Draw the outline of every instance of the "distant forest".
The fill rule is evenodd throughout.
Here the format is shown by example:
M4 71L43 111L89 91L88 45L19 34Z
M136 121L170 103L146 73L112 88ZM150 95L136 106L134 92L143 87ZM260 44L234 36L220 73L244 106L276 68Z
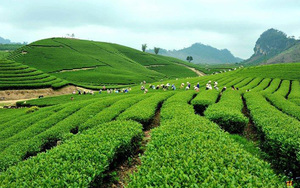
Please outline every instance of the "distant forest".
M25 45L26 44L22 44L19 43L15 44L0 44L0 51L11 51L21 47Z

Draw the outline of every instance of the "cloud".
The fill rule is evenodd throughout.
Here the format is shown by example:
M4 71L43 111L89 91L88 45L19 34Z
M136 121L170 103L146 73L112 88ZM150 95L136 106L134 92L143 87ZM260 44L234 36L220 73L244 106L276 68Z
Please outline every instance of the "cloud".
M181 0L176 1L172 0L163 0L165 1L151 0L144 1L136 0L117 0L105 1L91 0L87 1L83 0L46 0L42 1L38 0L28 0L26 1L13 0L1 2L0 9L0 19L1 35L14 41L31 41L54 36L61 36L67 33L74 33L79 37L87 39L100 40L109 42L118 43L139 49L141 43L147 42L149 46L154 45L169 49L179 49L190 45L196 42L207 44L221 49L227 48L237 56L248 58L253 52L253 48L256 40L262 32L269 28L276 28L285 32L289 35L299 36L298 19L300 16L300 1L292 0L280 0L276 1L266 0L191 0L187 1Z

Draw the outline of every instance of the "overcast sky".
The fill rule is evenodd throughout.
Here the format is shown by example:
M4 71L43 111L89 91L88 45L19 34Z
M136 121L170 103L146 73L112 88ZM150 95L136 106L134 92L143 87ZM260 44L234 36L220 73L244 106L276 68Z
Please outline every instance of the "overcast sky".
M155 46L171 50L187 47L194 43L199 42L221 49L228 48L236 57L247 58L253 54L253 49L256 41L262 32L270 28L279 29L288 35L300 36L300 0L294 0L41 0L0 0L0 36L15 42L32 42L44 38L64 36L68 33L74 33L76 38L117 43L139 49L142 43L147 43L150 49Z

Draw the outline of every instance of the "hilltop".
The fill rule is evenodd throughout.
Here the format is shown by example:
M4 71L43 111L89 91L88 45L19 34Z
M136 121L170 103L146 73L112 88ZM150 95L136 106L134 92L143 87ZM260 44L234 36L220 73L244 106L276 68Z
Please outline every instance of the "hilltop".
M193 63L197 64L201 63L202 64L217 64L232 63L241 62L242 60L243 59L234 56L229 50L225 49L220 50L216 48L206 45L199 43L195 43L189 47L178 50L170 50L160 49L159 54L166 56L174 57L182 60L186 61L187 56L192 56L193 58ZM153 53L155 52L151 49L147 52Z
M146 53L124 46L116 44L83 40L66 38L51 38L34 42L17 50L7 58L25 64L62 79L67 80L76 85L91 86L97 86L105 84L117 85L136 84L144 80L151 82L166 79L197 76L196 72L190 69L196 65L174 58Z
M254 49L254 54L248 59L244 62L241 64L248 65L271 64L277 63L300 62L300 50L299 52L300 45L300 41L295 39L294 36L290 37L286 36L288 35L283 32L275 29L268 29L268 30L262 33L259 38L256 42Z

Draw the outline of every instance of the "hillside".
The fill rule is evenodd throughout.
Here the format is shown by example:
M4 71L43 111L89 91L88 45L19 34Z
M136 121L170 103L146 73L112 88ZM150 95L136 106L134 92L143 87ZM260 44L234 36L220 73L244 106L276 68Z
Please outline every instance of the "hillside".
M259 38L256 42L254 49L254 53L249 59L245 60L242 64L247 65L252 65L267 64L276 63L299 62L300 60L300 55L299 46L300 42L293 37L289 37L284 33L281 31L274 29L270 29L264 32L263 32Z
M288 49L273 57L267 60L265 64L285 63L288 62L300 62L300 43L297 44Z
M205 187L229 186L234 187L284 187L287 173L294 173L292 179L300 175L300 159L295 157L299 152L300 118L300 107L297 102L300 98L299 71L300 63L243 68L225 73L201 77L164 81L176 84L177 90L150 89L146 95L136 86L128 93L106 93L91 95L69 95L37 99L17 104L23 106L40 106L25 111L37 109L37 111L25 114L24 109L2 109L0 115L0 153L0 186L5 187L64 186L67 182L70 187L120 187L124 185L131 187L169 186L174 187L178 185ZM219 89L227 85L227 90L205 90L205 85L209 80L219 82ZM200 82L200 91L186 90L178 86L188 81L193 85ZM294 184L297 188L300 180L294 180ZM240 90L231 90L232 84ZM274 76L265 73L274 71ZM116 159L125 163L115 163ZM106 182L107 177L113 180ZM156 174L148 177L147 174ZM210 181L197 181L201 179ZM126 170L134 168L138 170Z
M191 46L190 47L179 50L170 50L160 49L159 54L166 56L174 57L182 60L186 61L187 56L191 56L194 58L193 59L192 63L199 64L199 63L204 64L217 64L230 63L234 63L242 61L242 59L233 56L229 50L225 49L220 50L210 46L199 43L196 43ZM151 49L147 52L153 53L155 52Z
M163 79L197 76L197 74L185 66L194 66L194 64L186 62L173 58L141 52L137 50L116 44L64 38L52 38L38 41L25 46L17 50L9 56L9 59L31 66L55 76L69 81L72 83L80 85L91 85L95 86L103 84L121 85L128 84L137 84L144 80L151 82Z
M62 80L54 76L51 76L40 71L23 64L14 62L14 61L5 60L1 59L0 62L0 90L11 89L25 89L48 88L56 88L56 89L64 86L68 84L68 82Z

